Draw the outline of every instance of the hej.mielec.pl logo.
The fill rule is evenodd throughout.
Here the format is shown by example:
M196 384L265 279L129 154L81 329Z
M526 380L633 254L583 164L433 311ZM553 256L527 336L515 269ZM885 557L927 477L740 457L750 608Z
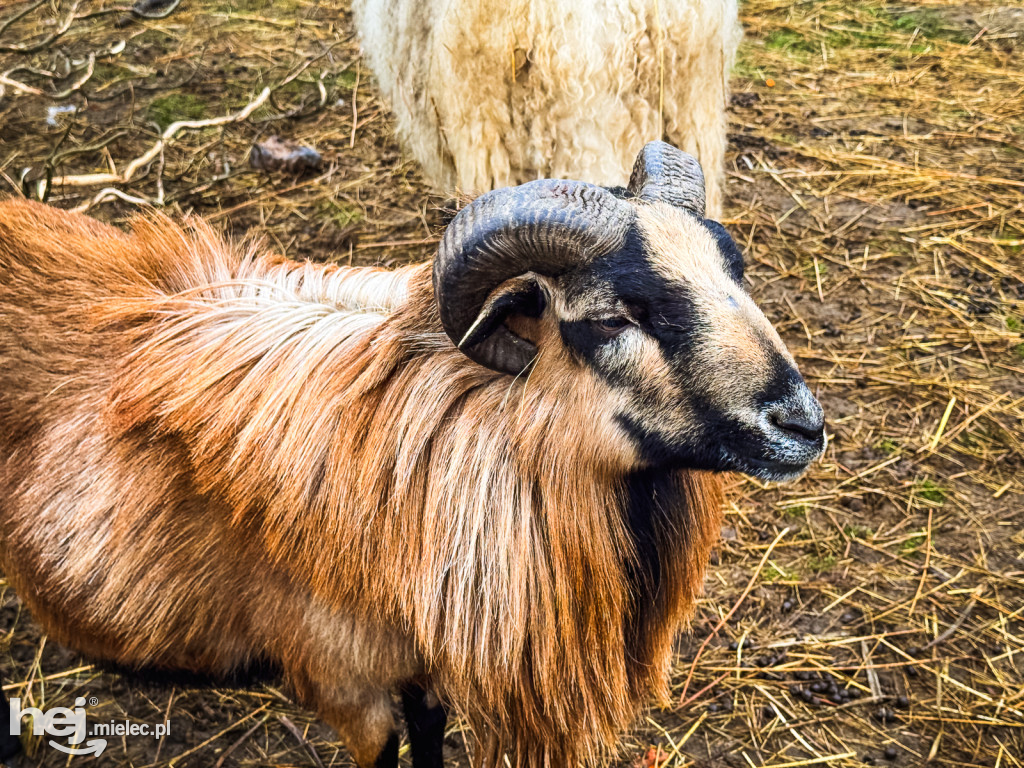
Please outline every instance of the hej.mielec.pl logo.
M89 738L88 742L85 737L112 736L152 736L158 740L169 733L170 721L151 725L147 723L135 723L128 721L113 721L92 723L91 728L87 725L85 712L86 698L80 696L74 700L74 708L60 707L48 708L45 712L35 707L22 708L20 698L11 698L9 705L10 709L9 734L16 736L21 735L23 718L30 718L32 733L36 736L49 736L48 745L69 755L100 755L106 747L108 741L103 738ZM97 700L91 699L90 704L95 705ZM66 740L64 744L54 739Z

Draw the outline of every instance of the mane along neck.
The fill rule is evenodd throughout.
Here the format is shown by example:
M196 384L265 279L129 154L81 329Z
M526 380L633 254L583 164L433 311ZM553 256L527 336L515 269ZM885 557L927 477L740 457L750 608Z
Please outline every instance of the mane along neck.
M132 318L137 350L127 361L112 407L120 426L179 434L188 446L199 490L225 500L235 522L261 532L270 556L320 598L348 612L410 628L442 696L458 706L476 733L497 734L476 753L478 761L496 765L500 752L508 750L525 766L598 757L652 691L663 695L673 632L690 612L719 522L720 481L701 473L612 470L587 418L592 409L575 378L513 381L470 362L443 336L426 266L405 273L372 300L350 300L345 290L302 289L323 280L324 269L306 266L303 280L288 287L300 267L257 261L233 270L242 287L214 293L155 297L111 310L111 317Z

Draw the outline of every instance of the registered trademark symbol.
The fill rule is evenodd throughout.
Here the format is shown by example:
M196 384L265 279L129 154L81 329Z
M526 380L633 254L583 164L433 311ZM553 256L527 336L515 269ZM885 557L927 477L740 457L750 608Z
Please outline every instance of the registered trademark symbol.
M98 705L99 701L97 697L94 696L89 698L88 702L89 706L90 706L94 707Z

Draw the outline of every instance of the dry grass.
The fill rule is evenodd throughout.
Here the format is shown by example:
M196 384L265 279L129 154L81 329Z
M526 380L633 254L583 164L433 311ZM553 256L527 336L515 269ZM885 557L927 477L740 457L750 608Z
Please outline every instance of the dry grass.
M802 482L779 488L736 479L724 535L692 635L681 640L672 703L652 710L623 741L622 765L711 766L897 765L1020 766L1024 763L1024 514L1024 336L1024 10L940 3L750 0L742 8L747 37L733 82L728 224L746 248L751 290L780 329L826 408L831 439L825 459ZM345 3L338 0L187 0L169 18L117 27L113 2L81 2L63 33L71 3L5 3L0 19L31 9L0 32L0 189L47 195L51 203L119 221L136 207L122 199L96 201L103 184L71 186L59 177L123 172L175 120L202 120L236 113L270 85L273 96L246 121L181 130L119 190L122 194L205 215L236 235L255 227L289 255L358 263L394 263L430 257L444 200L428 196L414 166L399 154L388 117L358 56ZM139 738L113 743L96 764L150 766L316 765L349 764L328 730L272 688L249 691L146 686L98 670L45 641L9 591L4 597L0 668L8 694L51 706L94 695L93 719L171 720L172 737L160 743ZM322 174L292 179L249 171L245 158L252 142L276 133L314 146L328 161ZM29 765L64 765L66 760L37 739L28 739ZM47 107L66 103L80 108L47 124ZM452 761L465 762L457 723L450 738Z

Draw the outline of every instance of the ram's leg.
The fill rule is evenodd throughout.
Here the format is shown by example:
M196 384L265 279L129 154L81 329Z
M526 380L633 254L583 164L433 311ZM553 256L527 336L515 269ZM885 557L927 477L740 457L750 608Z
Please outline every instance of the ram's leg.
M413 768L443 768L443 752L444 736L447 719L447 713L444 707L433 693L415 684L408 684L402 691L403 708L408 728L412 756Z
M321 699L319 709L321 717L335 729L359 768L397 768L399 737L392 711L391 697L385 690L348 690L328 701Z
M10 733L10 706L4 694L0 691L0 764L22 751L19 737Z
M304 670L288 670L287 675L299 702L315 710L324 721L335 730L359 768L397 768L399 738L393 713L391 696L387 690L370 686L334 685L310 679Z
M408 639L385 624L358 621L346 614L313 601L303 604L299 595L289 603L282 600L284 617L279 627L302 626L304 631L287 635L281 630L271 634L267 642L276 646L270 654L279 661L298 700L318 713L327 724L334 728L360 768L397 768L399 738L390 690L399 682L419 675L419 662Z

